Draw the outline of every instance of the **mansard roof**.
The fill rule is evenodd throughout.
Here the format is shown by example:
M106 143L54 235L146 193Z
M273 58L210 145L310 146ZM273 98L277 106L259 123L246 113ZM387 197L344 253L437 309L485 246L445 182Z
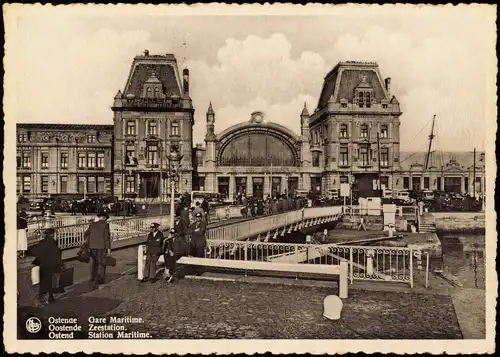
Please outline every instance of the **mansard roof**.
M384 82L379 71L378 64L373 62L357 62L350 61L346 62L339 62L325 77L318 104L318 109L325 107L329 101L338 102L342 99L346 99L351 102L353 100L355 89L359 87L372 88L375 101L379 102L384 99L389 100L388 94L385 87Z
M161 83L163 87L163 91L167 97L174 95L180 96L182 92L181 87L181 83L178 71L177 62L174 55L170 54L164 55L149 55L149 52L142 56L136 56L132 64L127 82L125 86L124 95L127 96L133 95L137 98L141 97L143 90L143 85L154 76L153 80Z

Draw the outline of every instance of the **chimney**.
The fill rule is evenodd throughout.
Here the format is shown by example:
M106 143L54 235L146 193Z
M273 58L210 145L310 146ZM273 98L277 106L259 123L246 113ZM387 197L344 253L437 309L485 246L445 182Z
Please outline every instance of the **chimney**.
M391 92L391 78L389 77L385 79L385 86L389 96L390 96Z
M144 50L144 56L149 56L149 50L145 49L147 50Z
M184 94L187 96L189 96L189 71L186 67L183 71L183 84Z

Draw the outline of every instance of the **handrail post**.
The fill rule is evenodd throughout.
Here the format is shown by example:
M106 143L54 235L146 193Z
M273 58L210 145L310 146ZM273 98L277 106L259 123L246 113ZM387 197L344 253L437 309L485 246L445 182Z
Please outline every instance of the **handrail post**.
M248 261L248 243L246 240L244 243L244 260L247 261ZM245 274L245 277L247 277L247 269L244 270Z
M410 286L412 289L414 284L413 279L413 250L411 249L409 250L410 256Z
M428 288L429 274L429 263L430 259L429 252L426 252L426 272L425 287Z
M298 245L295 245L295 250L296 264L300 263L299 262L298 249ZM295 277L297 281L298 279L298 273L295 273Z
M349 267L350 283L353 284L353 249L351 248L349 248L349 256L350 254L349 261Z

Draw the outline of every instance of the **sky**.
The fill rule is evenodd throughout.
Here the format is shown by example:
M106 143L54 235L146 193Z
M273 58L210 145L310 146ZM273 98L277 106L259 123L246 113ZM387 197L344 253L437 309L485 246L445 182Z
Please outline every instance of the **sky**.
M495 98L496 90L495 20L496 10L493 6L432 7L428 6L311 6L248 8L223 6L70 6L22 6L4 8L6 28L5 92L9 99L5 119L21 123L81 123L112 124L113 113L110 108L117 90L123 90L133 58L147 49L153 54L174 53L181 68L190 69L190 93L195 109L194 141L202 143L205 135L205 113L211 100L216 116L216 133L232 125L249 120L252 111L264 111L266 120L284 125L299 134L300 114L305 102L311 113L316 107L324 77L339 61L376 61L383 77L392 77L392 92L401 103L401 151L425 151L433 115L436 114L438 136L433 149L453 151L485 150L486 123L496 122Z

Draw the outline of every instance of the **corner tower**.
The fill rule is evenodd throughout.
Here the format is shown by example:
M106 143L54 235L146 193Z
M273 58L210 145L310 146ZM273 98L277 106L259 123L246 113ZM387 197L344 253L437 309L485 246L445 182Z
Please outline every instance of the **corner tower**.
M398 175L400 158L399 129L401 112L399 103L390 90L391 78L383 79L377 63L348 61L338 63L325 77L317 107L310 119L310 128L313 146L318 146L323 156L321 162L324 162L323 173L323 191L340 188L340 182L353 182L361 196L372 194L373 188L379 188L378 179L387 188L392 189L394 176Z
M171 54L161 55L151 55L146 49L143 54L134 58L123 91L118 91L113 101L115 146L114 174L115 195L121 198L133 198L140 202L148 202L154 199L165 201L168 197L169 185L167 154L176 147L183 156L176 190L180 193L192 190L192 158L194 111L189 93L189 71L184 69L181 78L175 56Z

